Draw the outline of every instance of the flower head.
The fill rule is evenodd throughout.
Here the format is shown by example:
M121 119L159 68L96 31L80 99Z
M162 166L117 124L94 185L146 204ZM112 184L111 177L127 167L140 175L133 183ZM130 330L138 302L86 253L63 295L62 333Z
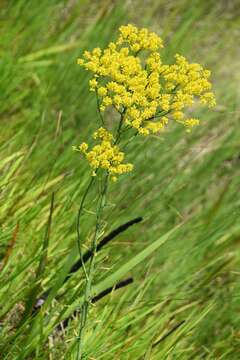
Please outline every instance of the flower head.
M117 180L117 175L132 171L133 165L129 163L123 163L124 158L125 156L123 152L121 152L118 146L114 144L114 139L112 134L108 132L105 128L101 127L93 135L93 139L98 140L98 144L92 147L92 149L88 151L88 144L82 143L79 147L75 147L74 150L78 151L84 154L90 165L93 170L92 175L95 176L97 169L103 169L107 171L111 176L113 181Z
M161 38L157 34L146 29L140 29L130 24L119 28L119 36L115 43L110 43L104 51L99 48L84 52L83 59L79 59L78 63L93 74L93 78L89 82L90 90L96 92L99 99L100 110L103 112L112 105L123 117L126 125L136 129L141 134L146 135L163 131L169 119L182 123L188 129L198 122L188 121L185 115L185 109L193 104L198 97L201 103L210 107L215 105L215 99L211 89L211 84L209 80L210 72L198 64L191 64L182 56L178 54L175 57L175 63L171 65L162 64L160 50L163 46Z

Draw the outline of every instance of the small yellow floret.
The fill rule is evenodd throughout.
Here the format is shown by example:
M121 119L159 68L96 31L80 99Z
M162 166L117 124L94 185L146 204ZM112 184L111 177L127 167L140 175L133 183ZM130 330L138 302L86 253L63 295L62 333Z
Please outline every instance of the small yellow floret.
M107 92L107 89L104 87L99 87L98 90L98 95L102 97L106 96Z
M86 152L88 148L88 144L87 143L83 143L79 146L79 150L84 153Z
M89 81L90 91L95 91L96 87L97 89L98 83L96 79L92 79Z

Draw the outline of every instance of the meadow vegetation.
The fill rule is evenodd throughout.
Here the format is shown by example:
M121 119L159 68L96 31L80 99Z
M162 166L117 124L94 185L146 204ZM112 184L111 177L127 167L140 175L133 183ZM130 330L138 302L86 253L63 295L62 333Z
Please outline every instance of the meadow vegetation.
M239 136L239 45L239 2L194 0L102 1L82 0L78 1L46 0L36 1L18 0L13 2L5 1L1 2L0 115L1 127L0 142L0 358L9 360L26 359L76 359L78 333L80 318L78 311L83 294L84 273L81 268L73 274L69 280L65 279L73 265L79 258L77 245L76 220L80 202L89 180L90 171L87 163L72 151L72 147L90 138L96 127L97 111L95 98L88 88L89 76L76 64L84 49L103 48L115 38L119 26L130 23L153 30L163 38L165 47L162 51L163 61L170 64L175 53L183 54L189 61L200 63L211 70L217 106L211 110L193 106L194 116L201 118L201 123L188 134L184 128L173 123L160 136L152 135L129 144L128 161L134 164L134 171L120 177L116 183L110 183L107 206L104 210L104 236L123 224L137 218L136 223L110 241L98 252L93 285L94 302L91 306L85 336L86 359L181 359L240 359L239 243L240 233L239 167L240 161ZM90 243L95 221L96 192L92 191L87 201L81 227L86 253ZM39 312L33 312L37 300L47 289L51 289ZM122 287L103 296L103 292L122 282ZM109 112L108 121L115 115Z

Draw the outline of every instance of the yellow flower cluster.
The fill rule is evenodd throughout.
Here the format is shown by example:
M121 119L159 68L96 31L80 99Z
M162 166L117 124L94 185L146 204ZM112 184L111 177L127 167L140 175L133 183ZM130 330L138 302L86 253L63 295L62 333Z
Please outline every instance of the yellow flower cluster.
M105 129L101 127L92 135L95 140L100 140L100 143L96 145L88 152L88 144L82 143L78 148L74 146L74 150L78 151L84 154L93 170L92 176L96 176L96 169L103 169L107 171L111 177L113 181L116 181L117 179L116 175L119 175L128 172L132 171L134 165L123 163L124 157L124 153L120 151L118 146L114 144L114 140L112 134Z
M172 65L163 65L159 51L163 47L161 38L156 34L145 29L139 29L132 25L120 26L119 36L115 43L110 43L106 49L95 48L92 52L85 51L82 58L77 63L93 73L93 77L89 82L90 90L97 93L101 111L105 111L106 107L112 106L123 115L125 125L137 129L139 133L145 135L162 131L170 118L181 123L189 129L199 122L195 119L186 119L184 112L185 108L192 105L195 99L199 98L201 103L210 106L215 106L215 100L209 80L210 72L198 64L189 64L184 57L176 54L176 63Z
M195 98L199 97L201 103L206 104L210 107L215 106L216 102L213 94L210 90L212 85L209 81L210 71L204 70L202 66L198 64L189 64L184 57L177 54L175 57L176 59L176 63L172 65L163 65L161 71L162 76L165 81L164 87L169 94L170 95L168 99L160 99L163 102L162 107L164 106L166 110L170 112L171 116L177 121L183 122L186 126L189 124L193 124L193 122L188 120L184 120L184 114L182 110L187 106L191 106L194 102ZM198 123L194 121L194 125Z
M158 49L163 47L162 40L158 35L153 32L149 32L148 30L144 28L140 29L130 24L126 26L121 26L119 30L120 31L120 35L117 41L117 45L119 45L128 44L130 48L133 52L138 52L142 50L146 50L157 51Z

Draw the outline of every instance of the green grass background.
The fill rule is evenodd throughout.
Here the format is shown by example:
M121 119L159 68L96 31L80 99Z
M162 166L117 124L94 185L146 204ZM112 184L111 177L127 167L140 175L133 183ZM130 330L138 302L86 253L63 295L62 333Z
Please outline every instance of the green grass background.
M128 160L135 164L135 171L111 186L108 204L105 211L106 233L134 217L143 216L144 221L128 230L109 244L97 257L97 269L94 282L96 292L115 281L134 276L134 283L106 297L91 307L85 345L87 359L169 359L240 359L240 294L239 281L240 209L239 186L240 163L239 92L240 69L239 62L240 13L238 1L174 0L90 1L22 0L4 1L0 5L0 75L0 256L1 262L0 285L0 359L75 359L79 317L74 318L68 327L60 334L53 330L57 322L69 315L80 304L84 277L80 270L66 285L61 286L61 280L77 258L76 239L76 216L81 197L89 178L88 166L71 148L87 138L96 126L96 109L94 96L88 91L88 75L75 63L83 50L105 45L115 37L119 26L130 22L157 32L164 40L163 59L169 63L175 53L182 53L190 62L198 62L211 69L218 106L212 111L195 108L195 114L202 119L200 126L189 134L173 124L161 137L141 138L129 148ZM43 310L33 319L25 312L25 322L20 322L26 307L49 286L53 286L53 290ZM82 233L87 245L93 228L95 196L93 192L87 205L82 224ZM141 261L139 253L155 242L165 242ZM48 225L50 203L53 191L55 198L50 232ZM165 233L174 229L166 241Z

